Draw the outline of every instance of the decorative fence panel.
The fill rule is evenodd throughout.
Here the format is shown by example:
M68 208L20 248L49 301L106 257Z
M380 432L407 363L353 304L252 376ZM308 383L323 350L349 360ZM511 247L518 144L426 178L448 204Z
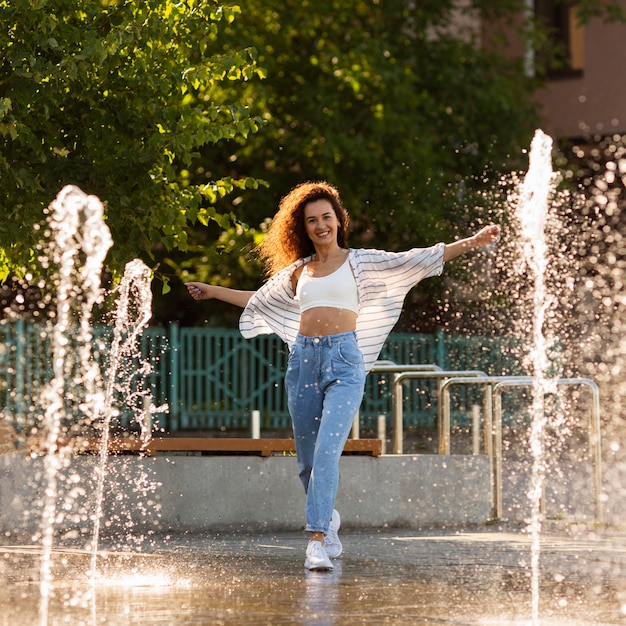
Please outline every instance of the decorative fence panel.
M149 370L137 384L150 393L155 407L168 407L153 415L157 425L170 432L214 429L243 430L249 428L251 410L261 411L263 429L282 429L290 426L283 380L288 355L286 346L273 334L245 341L237 331L206 328L182 328L173 324L168 327L151 327L144 331L137 344L136 365L132 363L121 369L122 373L141 370L140 363L149 363ZM8 421L20 431L29 430L41 411L39 397L43 388L52 377L50 327L18 321L0 324L0 409ZM389 336L379 358L400 363L430 363L449 370L481 370L491 374L523 374L519 343L507 338L451 336L444 334L395 334ZM404 383L404 418L407 427L433 428L436 420L436 385L434 381L421 380ZM378 415L391 416L391 391L393 376L388 374L369 374L360 413L361 429L375 429ZM463 386L455 390L453 420L460 425L469 423L472 404L481 402L478 390ZM94 328L94 341L98 343L94 355L106 371L108 342L112 340L109 328ZM119 406L121 427L131 428L137 407ZM124 398L116 398L122 406Z
M173 414L171 428L184 430L201 428L244 428L248 426L250 412L255 409L262 411L265 427L281 427L286 425L286 400L283 385L283 373L286 363L286 351L282 343L273 336L263 336L251 341L244 340L238 332L205 329L182 328L179 337L179 370L171 382L179 386L178 407L169 407Z

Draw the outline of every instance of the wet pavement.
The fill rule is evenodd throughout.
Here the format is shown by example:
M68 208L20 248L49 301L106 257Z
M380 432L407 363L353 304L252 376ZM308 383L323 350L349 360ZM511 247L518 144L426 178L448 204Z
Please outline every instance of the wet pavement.
M474 528L428 531L397 529L343 532L344 553L331 572L307 572L303 567L306 536L302 533L157 535L143 541L140 554L127 542L103 541L98 556L96 581L90 577L91 553L78 549L56 547L53 556L53 584L48 610L40 616L40 549L4 537L0 543L0 626L130 625L287 624L318 626L353 624L478 625L601 625L626 624L626 532L553 527L542 534L539 622L531 621L531 560L530 537L521 529L483 526Z

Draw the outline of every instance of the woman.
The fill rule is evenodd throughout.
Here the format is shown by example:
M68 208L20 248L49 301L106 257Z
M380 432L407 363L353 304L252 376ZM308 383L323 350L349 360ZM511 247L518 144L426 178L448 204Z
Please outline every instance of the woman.
M340 457L362 399L366 375L377 358L386 338L400 316L403 301L409 290L421 280L441 273L444 262L498 240L500 227L493 225L483 228L475 236L450 243L398 253L347 248L349 218L336 188L325 182L310 182L299 185L283 198L259 251L271 278L257 291L243 291L195 282L186 283L188 291L195 300L217 299L245 308L239 322L243 337L250 338L260 334L275 333L289 344L290 351L285 383L292 422L300 477L306 493L306 529L311 535L306 552L305 567L312 570L329 570L333 568L330 558L337 558L343 550L337 533L341 520L334 506L338 486Z

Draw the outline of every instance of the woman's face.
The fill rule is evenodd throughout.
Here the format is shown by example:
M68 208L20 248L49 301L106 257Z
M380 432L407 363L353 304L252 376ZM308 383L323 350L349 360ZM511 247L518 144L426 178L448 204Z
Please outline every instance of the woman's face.
M327 199L319 199L306 204L304 208L304 218L305 230L315 247L337 243L337 235L340 224L332 205Z

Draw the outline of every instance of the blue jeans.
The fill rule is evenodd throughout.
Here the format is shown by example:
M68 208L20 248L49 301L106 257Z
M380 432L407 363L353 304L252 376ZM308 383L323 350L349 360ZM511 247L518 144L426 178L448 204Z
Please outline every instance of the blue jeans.
M306 493L306 531L327 533L339 484L339 461L354 419L362 400L366 375L362 355L358 347L355 331L328 336L308 337L299 334L291 348L285 380L289 411L291 415L300 477Z

